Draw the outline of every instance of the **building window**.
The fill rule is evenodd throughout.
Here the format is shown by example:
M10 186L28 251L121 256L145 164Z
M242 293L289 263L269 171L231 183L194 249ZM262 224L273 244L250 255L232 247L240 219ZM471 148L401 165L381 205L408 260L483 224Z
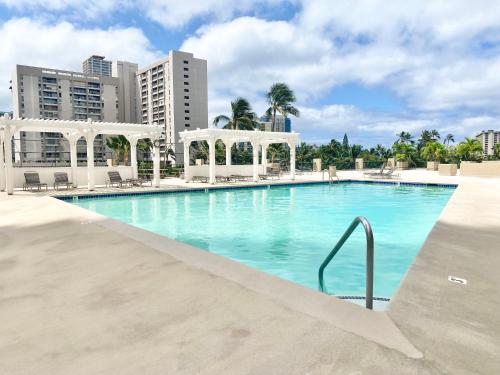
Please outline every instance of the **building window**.
M190 110L186 109L185 112L186 113L190 113Z
M185 120L190 120L190 117L185 117Z
M189 96L184 96L184 99L189 99Z
M189 85L189 82L184 82L184 85Z
M189 103L184 103L185 106L189 106Z
M189 78L189 75L185 74L184 73L184 78Z
M189 71L189 68L188 67L184 67L184 71Z
M190 124L186 123L185 126L186 127L190 127Z
M183 61L184 64L188 64L188 61L186 60Z
M184 91L185 92L189 93L189 89L187 88L185 88Z

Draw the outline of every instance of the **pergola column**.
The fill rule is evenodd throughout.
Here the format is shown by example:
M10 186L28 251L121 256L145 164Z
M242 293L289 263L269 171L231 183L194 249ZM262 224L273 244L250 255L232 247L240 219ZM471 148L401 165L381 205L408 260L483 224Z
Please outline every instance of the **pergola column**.
M77 144L79 137L75 136L73 137L69 137L68 139L70 150L70 161L72 178L71 179L74 188L78 187L78 180L77 173L78 175L77 156Z
M13 195L14 185L13 177L12 154L12 134L10 126L6 126L4 130L4 141L5 159L4 164L5 162L5 189L9 195Z
M0 191L5 191L5 173L4 156L3 143L4 145L3 137L3 133L4 132L0 133Z
M215 145L216 141L214 138L210 138L209 140L208 138L209 152L209 180L210 184L214 184L215 182Z
M155 187L159 188L160 186L160 177L161 179L160 172L160 143L159 139L153 142L153 182Z
M231 154L232 145L235 143L232 141L226 141L224 142L225 146L226 164L226 166L230 166L231 164Z
M93 191L95 187L94 162L94 144L95 134L93 130L89 129L86 133L85 139L86 137L87 154L87 158L88 190Z
M296 148L295 141L294 143L293 141L288 143L290 148L290 171L291 179L294 180L295 180L295 176Z
M138 179L138 175L137 154L137 148L138 138L133 136L130 136L126 137L129 142L130 146L130 160L132 171L132 178L134 179Z
M190 147L191 141L185 140L183 142L183 153L184 173L184 178L186 182L190 181L191 179L190 172L189 167L190 169Z
M254 141L253 143L252 141L253 155L253 180L254 182L258 182L259 178L258 174L259 159L258 161L259 152L259 148L260 144L256 141Z
M262 163L263 173L266 174L267 172L267 152L269 145L267 144L263 144L262 147Z

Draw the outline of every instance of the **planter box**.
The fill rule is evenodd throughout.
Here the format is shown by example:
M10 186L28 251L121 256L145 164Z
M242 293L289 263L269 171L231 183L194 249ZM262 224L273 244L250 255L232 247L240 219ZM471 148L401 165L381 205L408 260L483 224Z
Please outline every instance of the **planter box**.
M364 159L362 158L356 158L355 161L355 169L358 170L363 170L364 168Z
M439 164L439 168L438 168L440 177L441 176L456 176L457 172L457 165L455 164Z
M388 157L386 166L389 168L397 167L396 166L396 159L394 158L389 158Z
M409 162L407 161L397 161L397 168L402 170L406 170L409 169Z
M427 168L425 169L432 171L437 171L439 167L439 162L435 161L428 161L427 164Z
M313 172L320 172L322 169L322 160L320 158L316 158L314 159L313 160Z
M480 163L474 162L464 162L466 161L460 163L460 175L463 176L493 177L500 177L500 161L484 161Z

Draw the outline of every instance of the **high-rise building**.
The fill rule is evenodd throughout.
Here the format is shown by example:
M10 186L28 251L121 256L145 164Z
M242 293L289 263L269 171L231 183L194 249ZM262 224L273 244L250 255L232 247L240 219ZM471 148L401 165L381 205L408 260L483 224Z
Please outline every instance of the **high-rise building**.
M493 155L494 153L494 147L496 144L500 144L500 131L489 130L487 131L481 131L477 136L476 134L476 139L480 141L483 147L484 154L487 155Z
M81 63L83 68L83 73L87 75L95 75L102 76L111 77L112 73L112 62L107 60L106 61L104 56L93 55Z
M139 119L138 102L137 103L138 96L136 76L138 69L138 65L134 63L120 61L112 63L112 76L119 79L118 88L118 121L126 123L140 123Z
M274 129L275 132L291 132L291 119L287 117L285 117L281 115L276 115L276 119ZM261 130L264 131L273 131L272 126L272 119L267 116L263 116L259 119L261 122Z
M176 162L183 163L182 156L182 148L175 145L179 140L178 133L185 130L208 127L207 76L207 64L206 60L194 58L193 54L179 51L170 51L168 57L137 71L137 81L139 97L139 106L140 110L139 117L141 123L155 123L164 126L165 132L164 138L165 146L173 148L177 157Z
M13 117L50 119L106 121L113 122L118 121L118 98L119 78L100 76L88 76L81 73L28 66L16 65L12 81L13 107ZM67 147L60 133L34 133L22 132L16 135L16 160L36 162L52 162L64 159ZM97 136L95 144L95 155L97 160L105 156L105 146L103 136ZM85 157L85 147L79 151L80 160Z

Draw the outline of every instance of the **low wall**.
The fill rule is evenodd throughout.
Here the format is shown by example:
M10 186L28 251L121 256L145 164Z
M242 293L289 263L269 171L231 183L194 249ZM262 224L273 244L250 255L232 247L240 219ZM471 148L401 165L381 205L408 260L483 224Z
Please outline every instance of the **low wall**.
M47 184L50 188L54 182L54 172L66 172L70 181L73 182L74 178L72 175L72 171L71 167L17 167L13 169L13 174L14 188L22 188L25 181L24 172L30 171L34 171L38 173L40 177L40 181ZM94 167L95 185L104 185L108 179L107 171L118 171L123 179L132 178L133 174L131 166L117 166L115 167ZM78 186L88 186L87 173L87 167L77 167L77 182Z
M247 176L253 176L253 165L215 165L215 174L218 176L240 175ZM185 178L188 182L193 176L200 176L209 177L209 165L202 165L200 166L194 165L188 167L185 171ZM263 168L261 164L259 164L258 169L258 173L260 174L264 173Z
M484 161L480 163L470 162L461 162L460 167L460 176L468 176L491 177L500 177L500 161Z

